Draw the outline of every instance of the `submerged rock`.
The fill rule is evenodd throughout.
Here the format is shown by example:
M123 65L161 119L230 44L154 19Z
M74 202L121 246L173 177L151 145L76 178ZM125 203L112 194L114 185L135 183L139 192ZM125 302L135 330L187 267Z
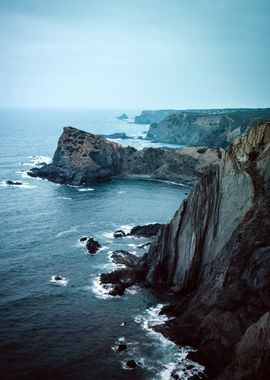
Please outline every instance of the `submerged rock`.
M101 247L101 246L98 241L94 240L95 239L91 237L87 239L86 243L86 247L89 253L93 254L97 252Z
M113 235L115 239L116 238L125 237L126 235L126 233L122 230L118 230L116 231L115 231Z
M23 183L21 182L8 180L6 182L7 185L12 185L10 186L15 185L23 185Z
M80 238L79 241L81 242L85 242L89 239L91 238L88 236L84 236Z

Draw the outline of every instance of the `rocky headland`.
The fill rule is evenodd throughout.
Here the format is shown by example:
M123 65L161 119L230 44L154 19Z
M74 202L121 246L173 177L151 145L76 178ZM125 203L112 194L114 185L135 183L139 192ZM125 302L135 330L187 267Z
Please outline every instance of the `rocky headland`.
M157 123L161 121L167 116L178 111L174 110L143 110L140 115L136 116L135 117L134 122L137 124L148 124Z
M65 127L59 140L57 148L54 155L52 163L45 165L40 168L33 168L27 173L31 176L45 178L53 182L64 184L80 185L92 183L108 181L114 178L133 176L145 176L157 179L168 180L178 182L195 183L207 167L213 167L220 161L221 153L220 149L213 149L202 147L189 147L171 150L152 148L145 148L141 150L137 150L132 147L123 147L122 145L109 141L104 138L70 127Z
M247 133L256 123L270 119L270 109L228 109L226 110L192 110L163 113L164 117L161 120L153 122L150 126L146 138L155 142L160 142L193 146L226 147L236 139Z
M162 311L175 318L158 328L163 334L181 345L191 345L199 350L189 357L205 364L208 378L219 380L265 380L270 378L270 200L270 122L263 122L251 129L248 135L237 140L224 151L220 163L205 173L176 213L170 223L161 227L150 248L149 252L133 266L101 276L102 282L115 284L112 294L122 294L127 287L135 283L139 283L152 288L166 290L173 293L178 300Z

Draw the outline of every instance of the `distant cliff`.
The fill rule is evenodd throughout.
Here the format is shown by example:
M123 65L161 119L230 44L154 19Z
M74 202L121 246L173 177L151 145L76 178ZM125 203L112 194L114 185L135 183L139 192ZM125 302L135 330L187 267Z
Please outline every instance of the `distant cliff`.
M167 116L175 112L178 112L175 110L143 110L140 115L136 116L134 122L137 124L148 124L157 123L161 121Z
M164 118L151 124L146 138L153 141L158 142L181 144L191 146L227 147L232 141L248 132L250 128L260 121L270 120L270 109L229 109L227 110L212 110L172 112L164 116Z
M170 289L179 295L179 302L167 309L170 314L177 317L165 326L163 333L182 345L191 345L199 348L201 358L207 366L211 378L218 380L265 380L270 378L270 246L270 121L256 126L250 133L227 148L219 165L204 175L169 223L162 228L140 265L145 284L155 288Z
M207 167L215 166L220 158L220 151L215 149L199 148L183 148L174 150L170 150L147 148L140 150L130 147L125 148L119 144L107 140L89 133L70 127L65 127L63 132L58 142L57 148L53 158L53 162L40 168L34 168L30 170L28 174L35 177L45 178L53 182L78 185L90 183L101 182L110 180L115 177L120 177L132 175L145 175L157 179L172 180L178 182L190 182L194 183L202 174Z

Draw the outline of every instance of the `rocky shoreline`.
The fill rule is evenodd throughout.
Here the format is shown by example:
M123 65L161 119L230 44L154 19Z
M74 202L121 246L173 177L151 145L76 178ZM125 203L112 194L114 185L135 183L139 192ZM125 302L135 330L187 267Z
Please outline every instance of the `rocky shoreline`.
M152 288L166 290L174 293L180 299L162 311L175 318L164 325L156 328L166 336L180 345L189 345L198 349L197 353L190 354L192 359L203 363L206 367L208 378L219 380L265 380L270 378L270 337L269 333L270 323L269 311L270 307L270 196L270 121L256 125L250 133L227 148L219 165L205 174L175 214L171 222L160 229L149 250L138 262L132 263L129 267L102 276L101 282L114 284L112 294L123 294L126 288L134 284L138 284Z
M70 127L65 127L59 140L57 148L54 155L52 163L45 165L40 168L33 168L27 173L31 176L44 178L56 183L78 185L109 181L114 178L127 177L130 175L146 175L155 179L168 180L183 183L195 183L207 167L213 167L220 161L221 153L220 149L200 148L191 147L169 150L158 148L146 148L139 150L129 146L125 148L121 145L114 142L109 141L104 138Z

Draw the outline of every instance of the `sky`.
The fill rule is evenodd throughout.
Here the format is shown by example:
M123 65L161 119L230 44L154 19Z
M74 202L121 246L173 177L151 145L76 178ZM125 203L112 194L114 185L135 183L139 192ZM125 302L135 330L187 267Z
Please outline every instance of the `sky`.
M150 109L175 108L269 107L270 63L270 0L264 0L0 0L0 107L45 108L87 108Z

